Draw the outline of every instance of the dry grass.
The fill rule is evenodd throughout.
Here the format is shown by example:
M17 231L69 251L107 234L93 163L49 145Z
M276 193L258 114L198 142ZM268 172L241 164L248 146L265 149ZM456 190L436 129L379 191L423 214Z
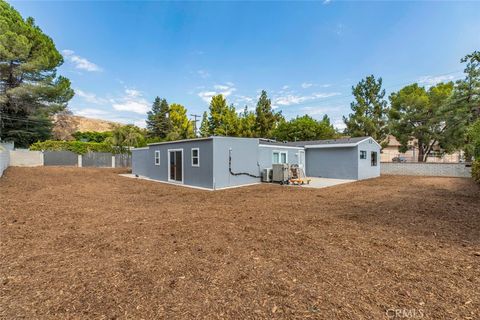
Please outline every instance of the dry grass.
M452 178L387 177L317 190L264 185L213 192L203 191L120 177L117 170L64 168L9 168L0 180L0 318L98 319L217 318L241 319L256 318L382 319L389 309L417 310L429 319L480 319L480 188L468 179Z

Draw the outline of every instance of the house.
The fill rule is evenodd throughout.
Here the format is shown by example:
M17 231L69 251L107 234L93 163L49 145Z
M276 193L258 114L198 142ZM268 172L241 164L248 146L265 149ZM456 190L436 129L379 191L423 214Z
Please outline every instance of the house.
M408 142L408 150L402 154L399 150L401 144L394 136L390 135L388 137L388 145L383 148L381 154L381 162L392 162L394 158L402 157L406 162L418 162L418 153L417 140L413 139ZM438 144L435 144L432 151L429 154L425 162L433 162L456 163L461 162L463 155L462 151L456 151L450 154L444 154Z
M369 137L284 143L264 139L214 136L211 137L153 143L144 148L137 148L132 150L132 174L160 181L214 190L259 183L262 170L266 168L271 168L273 163L282 163L297 164L305 170L307 176L343 179L364 179L380 176L379 158L380 147L376 141Z

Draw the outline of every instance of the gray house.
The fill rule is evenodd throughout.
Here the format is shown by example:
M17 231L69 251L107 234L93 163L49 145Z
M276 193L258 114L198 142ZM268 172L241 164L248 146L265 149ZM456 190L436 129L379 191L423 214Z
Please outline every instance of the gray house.
M381 147L370 137L360 138L284 143L263 139L213 136L213 137L164 142L150 144L144 148L137 148L132 150L132 173L144 177L165 182L185 185L213 190L259 183L261 171L265 168L271 168L273 163L282 163L297 164L305 170L307 176L346 179L364 179L380 176L380 171L378 158Z

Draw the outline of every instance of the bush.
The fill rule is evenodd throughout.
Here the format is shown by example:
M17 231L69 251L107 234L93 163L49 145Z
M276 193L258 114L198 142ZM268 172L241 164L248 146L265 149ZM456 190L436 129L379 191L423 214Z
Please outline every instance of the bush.
M478 183L480 183L480 159L476 159L478 160L473 161L472 166L472 178Z
M42 142L36 142L30 146L30 150L43 151L70 151L77 154L84 154L88 152L103 152L118 153L115 148L108 144L104 143L91 142L71 141L61 141L47 140Z

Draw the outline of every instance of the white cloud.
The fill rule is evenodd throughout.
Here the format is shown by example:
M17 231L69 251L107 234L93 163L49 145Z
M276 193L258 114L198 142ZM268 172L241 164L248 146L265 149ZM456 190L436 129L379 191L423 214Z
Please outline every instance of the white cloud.
M323 3L325 5L329 4L331 1L332 0L324 0Z
M146 123L145 120L137 120L133 122L134 125L140 127L140 128L144 128L146 127Z
M456 77L453 75L446 75L434 76L428 75L419 78L418 81L419 84L424 85L428 87L433 86L441 82L448 82L454 80Z
M87 117L95 118L99 118L103 117L109 113L103 110L92 108L84 108L86 109L73 110L74 114L77 115Z
M308 88L312 87L314 85L313 83L309 83L305 82L301 84L301 87L305 89Z
M125 95L118 99L113 99L111 100L113 108L118 111L124 111L136 113L141 114L145 114L149 109L149 102L145 99L140 91L134 89L130 89L126 88L125 91Z
M277 105L286 106L298 104L308 101L312 100L321 99L334 96L340 95L341 94L336 92L333 92L329 93L315 93L311 95L307 95L303 96L291 94L286 95L277 97L274 100L274 104Z
M233 83L229 82L225 83L227 84L218 84L213 86L213 90L208 90L199 92L198 95L201 99L208 103L210 103L212 97L216 95L221 94L225 97L227 97L237 90L235 88Z
M288 85L284 85L282 88L282 90L286 90L290 88Z
M75 89L75 94L80 97L84 99L87 102L94 104L104 104L108 102L108 100L106 99L97 97L95 94L87 92L84 91L79 89Z
M346 128L346 126L342 119L338 119L333 121L333 125L337 130L342 131Z
M72 50L66 49L62 51L63 55L67 58L66 59L75 65L75 68L88 71L91 72L97 72L102 70L99 66L94 63L89 61L85 58L79 56L75 54L76 53Z

